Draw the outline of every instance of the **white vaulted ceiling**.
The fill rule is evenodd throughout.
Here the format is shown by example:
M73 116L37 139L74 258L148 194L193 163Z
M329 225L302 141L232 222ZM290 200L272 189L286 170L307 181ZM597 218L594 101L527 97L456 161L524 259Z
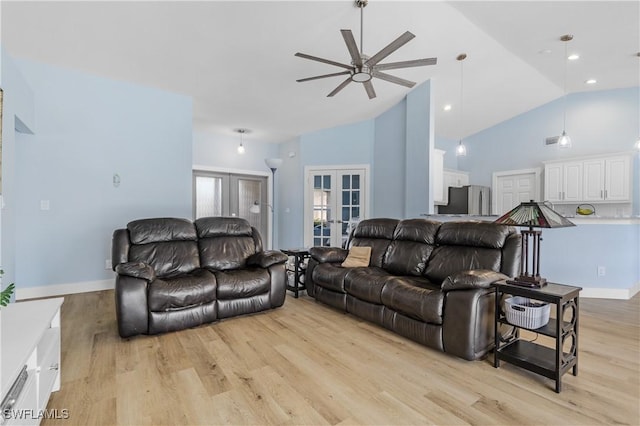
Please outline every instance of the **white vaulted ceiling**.
M411 89L374 79L377 98L369 100L360 84L352 83L332 99L325 96L343 80L343 76L297 84L296 79L340 71L337 67L294 57L294 53L301 52L345 63L351 62L339 29L351 29L359 40L360 13L351 0L337 1L223 1L1 2L2 45L13 57L34 60L110 78L164 89L194 97L194 129L232 134L236 127L252 128L252 139L278 143L307 132L375 117L401 100ZM640 8L639 1L571 1L491 2L387 1L371 0L364 11L364 53L372 55L405 31L411 31L417 37L387 58L388 62L437 56L438 65L388 72L419 83L433 79L436 134L453 140L471 134L564 95L564 45L559 39L562 34L574 34L568 51L580 53L580 60L568 64L568 92L639 86ZM464 63L464 128L459 127L460 65L455 58L462 51L469 56ZM596 86L583 84L588 77L598 79ZM445 103L454 106L450 112L442 111Z

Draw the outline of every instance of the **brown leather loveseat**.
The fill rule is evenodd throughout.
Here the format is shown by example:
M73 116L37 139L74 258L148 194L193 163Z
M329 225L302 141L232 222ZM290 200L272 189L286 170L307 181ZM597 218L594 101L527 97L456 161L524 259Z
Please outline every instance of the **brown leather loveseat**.
M279 251L263 251L261 236L245 219L224 217L199 218L194 222L185 219L169 218L142 219L130 222L125 229L114 230L112 246L112 265L117 274L115 289L118 328L121 338L140 334L155 334L192 327L229 317L261 311L282 306L285 299L286 286L285 263L288 257Z
M315 247L310 249L311 257L306 275L307 293L317 300L387 328L422 344L468 360L480 359L494 346L494 294L490 286L495 281L518 275L521 241L520 236L513 228L485 222L439 222L426 219L371 219L361 221L351 234L347 247L372 247L369 267L345 268L341 266L349 251L341 248Z

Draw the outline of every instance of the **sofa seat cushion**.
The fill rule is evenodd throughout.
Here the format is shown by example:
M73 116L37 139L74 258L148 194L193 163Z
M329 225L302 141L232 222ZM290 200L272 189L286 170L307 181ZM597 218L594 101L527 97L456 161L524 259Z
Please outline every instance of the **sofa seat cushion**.
M210 272L203 269L197 269L192 272L177 277L154 280L148 287L148 298L149 310L155 312L178 310L190 307L202 305L216 300L216 277Z
M382 291L382 303L388 308L412 318L429 323L436 324L442 324L442 319L444 299L444 294L442 291L433 289L432 285L413 279L407 279L403 277L397 277L387 281Z
M271 286L271 279L268 270L260 268L243 269L227 271L214 271L217 283L217 296L218 300L223 300L245 298L268 293Z
M326 263L317 265L313 270L312 277L314 283L318 286L334 291L334 292L345 293L344 281L346 276L352 272L357 270L357 268L344 268L337 264Z
M381 298L382 290L386 282L394 276L380 268L368 267L366 268L356 268L345 278L344 287L347 293L363 301L382 305L382 300Z

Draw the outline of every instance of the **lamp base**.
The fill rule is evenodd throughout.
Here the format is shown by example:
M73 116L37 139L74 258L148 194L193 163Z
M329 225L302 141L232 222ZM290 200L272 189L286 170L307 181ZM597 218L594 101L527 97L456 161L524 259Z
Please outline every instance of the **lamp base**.
M516 277L512 280L505 281L509 284L521 286L526 287L536 288L540 288L544 287L547 283L546 279L539 276L532 276L525 275Z

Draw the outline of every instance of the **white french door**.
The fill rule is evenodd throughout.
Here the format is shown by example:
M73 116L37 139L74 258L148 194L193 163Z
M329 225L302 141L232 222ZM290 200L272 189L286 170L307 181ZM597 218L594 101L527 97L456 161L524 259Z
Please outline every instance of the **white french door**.
M217 216L223 216L240 217L245 219L261 233L263 244L267 242L268 211L267 196L267 177L259 176L203 171L193 171L193 188L194 218ZM261 206L256 213L251 212L251 207L255 204Z
M359 221L368 217L368 193L369 189L368 176L368 166L358 166L346 168L330 167L311 167L306 169L305 178L304 243L306 247L315 246L324 246L343 247L351 230Z

